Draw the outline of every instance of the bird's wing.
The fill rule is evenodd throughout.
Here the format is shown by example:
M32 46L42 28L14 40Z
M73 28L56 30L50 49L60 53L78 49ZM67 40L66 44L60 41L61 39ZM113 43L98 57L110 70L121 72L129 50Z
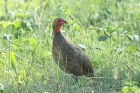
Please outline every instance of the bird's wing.
M73 55L79 60L77 61L81 66L82 68L85 73L93 73L93 68L91 63L88 57L82 50L82 49L77 46L75 46L75 51L77 52Z
M69 56L67 60L70 61L74 61L75 65L78 64L76 65L81 66L81 70L82 69L84 74L87 75L90 73L94 74L93 73L93 70L92 65L87 55L83 52L81 48L72 43L68 41L64 44L68 44L67 47L65 47L67 51L64 51L68 53L65 53L69 55ZM64 56L66 56L65 54Z
M91 63L88 57L84 52L83 54L82 57L83 55L82 62L82 66L83 70L87 72L88 73L93 73L93 68Z

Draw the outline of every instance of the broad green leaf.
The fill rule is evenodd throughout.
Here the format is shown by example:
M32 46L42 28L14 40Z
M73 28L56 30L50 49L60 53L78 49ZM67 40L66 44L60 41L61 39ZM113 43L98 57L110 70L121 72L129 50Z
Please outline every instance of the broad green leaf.
M80 31L80 26L77 24L75 24L75 29L78 31Z
M36 45L36 40L33 38L29 38L29 42L34 45L35 43Z
M129 87L128 86L124 86L122 89L122 92L125 93L129 93Z
M99 36L98 39L100 41L104 41L108 39L109 37L109 35L102 35L104 36Z
M67 9L66 13L69 15L72 11L71 9Z
M132 45L128 46L129 51L131 52L135 52L136 51L136 47Z
M21 21L21 27L24 29L31 31L32 29L31 25L29 21Z
M27 29L27 22L25 21L21 21L21 26L23 29Z
M132 81L131 84L133 85L137 85L139 83L136 81Z
M140 93L140 89L136 89L138 90L135 90L135 93Z
M139 92L137 93L140 93L140 91L138 87L137 86L133 86L132 89L134 91L139 90Z
M16 74L16 62L15 57L13 52L10 52L10 59L11 65L15 72Z
M4 28L12 24L11 22L3 21L0 23Z
M20 12L19 12L15 14L19 17L23 17L27 14Z
M13 21L14 24L15 29L16 28L20 27L20 20L16 19L18 20L14 20L14 23Z
M69 18L67 20L68 24L72 24L73 21Z
M107 64L106 63L105 61L97 60L98 61L94 61L92 62L94 66L103 65Z

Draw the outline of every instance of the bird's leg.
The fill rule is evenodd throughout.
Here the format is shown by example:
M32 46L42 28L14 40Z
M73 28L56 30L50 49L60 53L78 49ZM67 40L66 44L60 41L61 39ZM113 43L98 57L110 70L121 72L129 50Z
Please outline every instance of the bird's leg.
M74 81L78 82L78 77L72 74L72 77L76 80Z

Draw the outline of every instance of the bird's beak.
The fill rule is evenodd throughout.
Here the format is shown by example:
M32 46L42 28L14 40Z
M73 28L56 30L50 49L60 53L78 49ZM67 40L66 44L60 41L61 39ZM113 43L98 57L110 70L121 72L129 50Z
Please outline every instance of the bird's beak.
M69 23L65 20L64 19L64 24L68 24Z

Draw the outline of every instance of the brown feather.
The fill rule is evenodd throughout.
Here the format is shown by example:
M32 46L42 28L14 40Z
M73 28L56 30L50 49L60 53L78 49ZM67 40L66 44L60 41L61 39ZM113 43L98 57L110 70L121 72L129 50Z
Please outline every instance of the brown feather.
M78 77L79 76L85 75L88 76L93 76L93 68L91 63L88 57L82 50L82 49L77 46L73 43L66 39L61 33L62 32L57 33L56 28L56 27L58 24L56 25L55 21L54 20L53 29L54 33L53 44L52 51L53 57L56 63L59 64L59 67L66 72L70 74L74 74L73 75ZM55 20L57 20L56 18Z

